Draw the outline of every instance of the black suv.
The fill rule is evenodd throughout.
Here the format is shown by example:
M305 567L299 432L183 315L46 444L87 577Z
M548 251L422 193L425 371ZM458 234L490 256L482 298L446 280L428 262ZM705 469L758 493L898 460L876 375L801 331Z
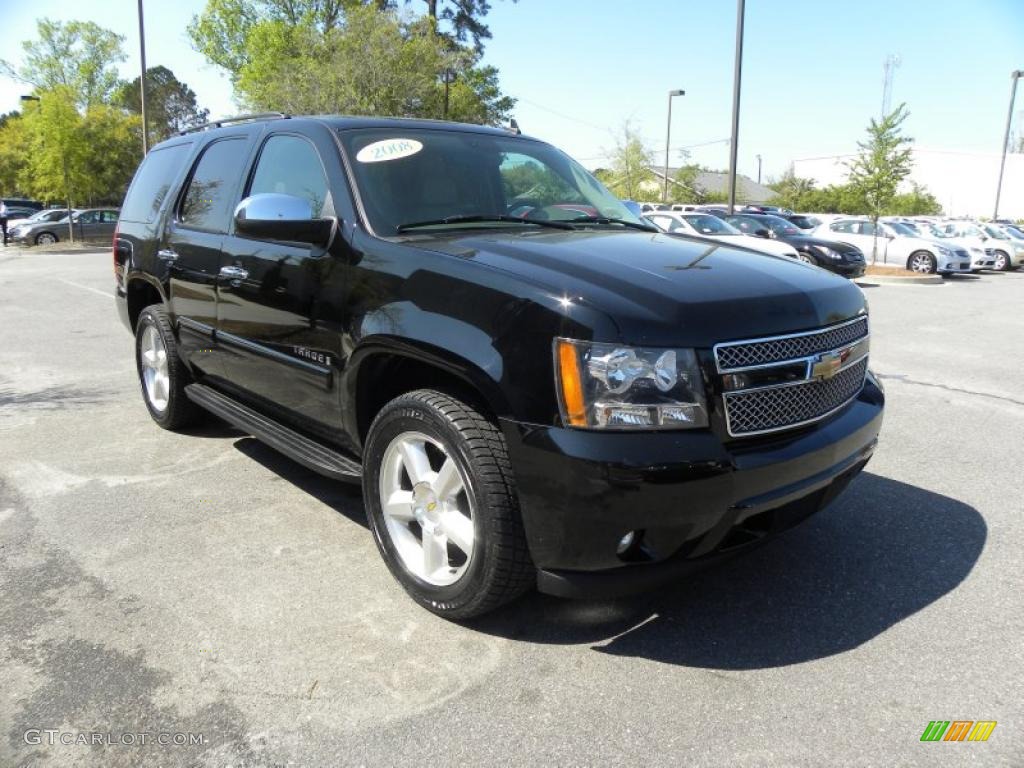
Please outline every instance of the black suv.
M326 476L362 484L369 525L388 568L418 603L447 618L471 617L510 600L532 586L563 596L613 595L648 588L765 540L827 505L865 465L876 446L885 397L868 368L869 325L862 291L841 277L785 259L659 233L636 217L575 161L543 142L491 128L399 119L282 117L217 124L167 140L148 153L127 194L113 248L118 308L135 337L137 366L146 407L159 426L177 430L209 411Z

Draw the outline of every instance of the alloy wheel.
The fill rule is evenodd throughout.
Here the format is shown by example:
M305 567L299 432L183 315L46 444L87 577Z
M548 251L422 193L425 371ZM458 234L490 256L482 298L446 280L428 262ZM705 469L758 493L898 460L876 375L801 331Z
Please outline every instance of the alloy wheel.
M405 432L396 436L388 446L383 457L379 482L380 501L387 532L406 569L417 578L433 586L447 586L455 583L466 571L472 559L475 546L475 533L472 505L461 466L440 442L420 432Z
M146 328L141 339L140 356L142 371L142 376L147 398L151 406L158 412L163 412L167 407L170 394L170 382L166 349L162 339L156 327L151 325Z
M913 256L911 260L911 270L920 273L931 273L933 269L932 262L932 258L929 254L923 253L918 253Z

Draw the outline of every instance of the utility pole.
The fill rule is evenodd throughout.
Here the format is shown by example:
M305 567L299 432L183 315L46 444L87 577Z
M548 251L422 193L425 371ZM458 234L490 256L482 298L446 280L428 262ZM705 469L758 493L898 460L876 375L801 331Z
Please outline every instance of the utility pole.
M889 113L891 106L892 87L895 69L900 66L901 60L899 56L894 54L889 54L884 61L883 65L884 75L882 104L881 119L884 119Z
M757 154L756 157L758 163L758 167L757 182L760 186L762 179L762 156L759 154Z
M146 104L146 67L144 21L143 10L143 0L138 0L138 15L140 54L141 66L140 91L141 121L142 119L142 139L143 151L144 157L148 152L148 120Z
M448 119L449 106L449 93L450 85L456 80L456 72L449 67L446 67L442 73L442 77L444 85L443 115L442 117L443 121Z
M1018 80L1024 76L1024 70L1016 70L1011 73L1011 87L1010 100L1005 132L1002 148L1000 166L995 201L993 216L993 220L998 219L998 214L1005 163L1008 146L1015 99L1016 88Z
M737 0L737 10L735 56L732 119L732 128L730 150L728 211L731 215L735 210L738 139L741 81L745 0Z
M671 129L672 99L675 96L684 96L686 91L679 89L668 91L668 110L666 140L663 175L663 188L662 203L667 203L669 157Z

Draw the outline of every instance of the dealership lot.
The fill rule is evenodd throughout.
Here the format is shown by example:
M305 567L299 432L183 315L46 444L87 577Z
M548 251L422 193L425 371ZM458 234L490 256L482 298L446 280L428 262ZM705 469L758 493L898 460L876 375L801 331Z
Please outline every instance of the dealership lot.
M1024 347L1024 273L958 276L939 286L866 286L872 311L873 369L883 377L889 400L881 446L866 471L834 506L766 548L655 595L615 602L577 604L531 594L508 609L460 627L414 607L387 572L366 529L359 492L313 474L227 426L213 424L192 435L173 435L152 425L137 390L131 338L115 318L110 253L0 251L0 726L0 764L245 765L451 764L1014 765L1024 764L1024 597L1024 466L1024 403L1019 356ZM65 744L25 735L32 729L75 734L184 734L202 744ZM986 743L920 743L929 720L998 720Z

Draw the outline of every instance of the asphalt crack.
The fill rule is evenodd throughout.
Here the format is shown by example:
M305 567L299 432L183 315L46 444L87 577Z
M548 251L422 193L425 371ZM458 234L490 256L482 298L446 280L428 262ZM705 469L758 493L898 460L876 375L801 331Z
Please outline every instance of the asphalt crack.
M893 380L909 384L938 389L954 393L988 398L1008 403L1013 405L1024 406L1024 401L1007 396L936 383L917 380L901 374L883 374L875 372L874 375L881 380Z

